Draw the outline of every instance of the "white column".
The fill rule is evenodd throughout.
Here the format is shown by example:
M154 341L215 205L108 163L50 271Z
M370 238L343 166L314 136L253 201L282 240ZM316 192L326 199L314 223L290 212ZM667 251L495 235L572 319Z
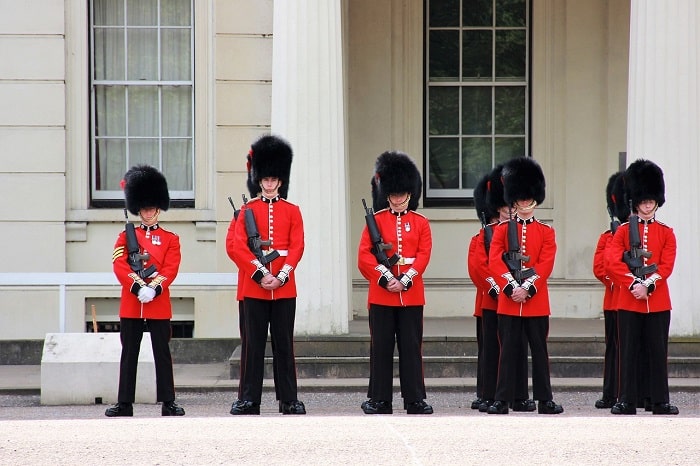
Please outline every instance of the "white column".
M664 170L666 189L666 204L658 211L657 218L673 227L677 238L678 248L674 271L669 281L672 302L671 335L700 334L700 307L697 300L698 261L700 261L700 218L697 212L697 204L700 197L700 165L699 140L700 79L698 67L700 55L699 35L697 29L700 24L700 6L696 0L631 0L628 130L627 141L628 163L638 158L650 159Z
M296 272L298 291L295 333L303 335L334 334L347 333L350 314L350 280L349 267L356 262L348 249L348 208L346 188L346 159L341 13L341 0L275 0L273 24L272 111L272 132L286 138L292 146L294 153L288 199L300 206L304 220L306 246L303 258Z

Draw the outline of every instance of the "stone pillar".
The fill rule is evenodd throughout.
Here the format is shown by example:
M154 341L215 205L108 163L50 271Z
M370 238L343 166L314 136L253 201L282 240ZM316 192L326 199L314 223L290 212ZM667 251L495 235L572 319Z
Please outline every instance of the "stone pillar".
M273 22L272 109L271 123L272 132L286 138L292 146L294 153L288 199L300 206L304 220L306 248L296 274L298 291L295 333L302 335L339 334L347 333L350 314L350 268L356 262L348 247L348 209L346 181L346 158L341 10L341 0L275 0Z
M699 74L700 52L698 29L700 25L700 4L695 0L675 0L671 2L661 2L657 0L632 0L631 4L627 164L638 158L646 158L658 164L664 171L666 187L666 203L657 214L657 218L673 227L677 238L678 250L674 271L669 281L672 303L671 335L700 335L700 309L697 305L694 281L697 275L697 265L700 258L700 241L697 236L700 226L700 218L697 213L697 203L700 198L700 163L699 140L700 78Z

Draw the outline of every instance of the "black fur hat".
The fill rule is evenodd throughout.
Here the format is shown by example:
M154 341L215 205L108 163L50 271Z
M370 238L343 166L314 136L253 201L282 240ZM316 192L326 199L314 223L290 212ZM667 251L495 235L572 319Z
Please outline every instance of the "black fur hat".
M614 181L612 188L612 193L610 197L612 198L614 205L613 211L612 211L619 221L623 223L628 221L630 214L629 204L626 200L625 187L625 181L624 172L619 172L619 176Z
M519 200L534 199L539 205L545 200L545 178L542 170L539 164L531 157L520 157L512 159L503 166L502 175L504 190L504 198L507 204L511 205Z
M489 173L488 177L486 200L492 210L497 211L501 208L508 205L504 198L504 190L502 176L503 164L497 166Z
M257 196L261 190L259 186L262 179L266 177L276 177L283 183L279 190L280 197L287 199L293 154L292 149L288 142L278 136L270 135L264 135L253 143L247 157L247 164L248 172L247 187L252 198Z
M156 207L163 211L167 211L169 207L170 198L166 180L163 174L154 167L147 165L137 165L127 171L122 181L127 209L134 215L138 215L139 211L143 208L152 207Z
M489 181L489 174L487 174L482 177L474 188L473 197L478 218L483 222L489 224L494 217L498 217L498 212L487 202L487 192Z
M375 173L371 181L373 207L376 212L389 206L388 198L389 194L410 193L410 198L407 209L416 211L422 194L422 181L421 176L414 162L407 154L397 151L386 151L379 156L375 163Z
M626 199L628 203L631 200L634 209L642 201L651 199L655 201L660 208L665 202L665 184L662 170L659 166L648 160L638 159L629 166L625 172L625 176Z
M618 171L610 176L607 183L606 188L606 200L608 212L613 216L617 216L616 213L616 206L615 197L613 189L616 181L622 176L622 172Z

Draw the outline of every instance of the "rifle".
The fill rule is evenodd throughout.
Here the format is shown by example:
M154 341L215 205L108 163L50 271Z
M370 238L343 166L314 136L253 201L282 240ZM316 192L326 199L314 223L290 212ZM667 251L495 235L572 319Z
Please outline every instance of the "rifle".
M392 243L384 243L374 216L374 212L372 208L366 206L365 199L362 199L363 206L365 210L365 219L371 241L373 245L371 251L375 257L378 263L390 268L397 263L401 258L395 253L389 258L385 251L386 251L392 248Z
M144 279L157 272L155 265L151 265L144 269L144 262L150 259L150 255L148 253L142 254L136 235L134 226L128 219L127 209L124 207L125 220L126 218L125 229L127 255L126 259L133 272L135 272L140 278Z
M245 227L248 238L247 244L251 252L255 255L257 259L262 265L266 265L279 257L279 252L275 250L268 252L262 250L262 246L271 246L271 241L267 240L265 241L261 240L261 236L257 227L253 211L250 209L245 209L244 216ZM243 193L242 197L244 206L249 201ZM236 216L235 211L235 206L234 209L234 216Z
M639 222L637 214L632 213L629 218L629 234L630 250L623 253L623 261L628 266L630 271L635 277L644 280L646 275L656 272L657 268L657 264L651 264L644 267L644 258L648 259L652 257L652 253L647 251L642 248L638 225ZM630 200L630 212L632 212L632 204Z
M234 220L237 220L238 216L240 213L240 209L236 209L231 197L229 195L228 199L234 211Z
M487 258L490 252L490 247L493 235L493 229L488 227L490 226L486 222L486 216L484 212L482 212L480 217L482 225L484 232L484 244Z
M518 230L517 221L511 217L508 221L507 230L508 250L502 254L502 258L512 276L517 283L521 284L527 279L537 274L534 268L524 268L522 263L529 261L530 257L521 254L520 243L518 236Z
M610 224L610 229L613 234L614 234L619 226L620 226L620 222L617 220L615 220L611 210L608 206L607 209L611 221Z

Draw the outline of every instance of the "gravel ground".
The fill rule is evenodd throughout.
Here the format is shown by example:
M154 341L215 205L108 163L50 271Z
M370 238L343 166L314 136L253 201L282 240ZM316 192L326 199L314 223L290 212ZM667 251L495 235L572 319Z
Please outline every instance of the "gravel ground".
M672 399L681 409L680 416L656 416L642 412L635 416L614 416L593 407L598 392L563 392L555 394L555 399L564 405L565 413L556 417L528 413L512 413L506 416L485 415L469 409L471 395L458 392L429 392L429 400L437 410L434 416L408 416L401 408L398 396L394 400L395 414L390 416L365 416L358 407L365 396L359 392L312 392L300 394L310 414L306 416L283 416L277 413L274 393L264 392L262 416L229 416L228 411L234 395L230 392L181 392L178 400L188 412L184 418L163 418L156 404L137 404L133 418L108 419L103 416L105 405L75 406L41 406L39 395L0 395L0 464L24 465L201 464L290 465L464 465L469 464L584 465L659 464L696 465L700 456L700 443L697 439L699 406L697 393L672 393Z
M102 418L107 405L70 406L41 406L39 395L14 395L0 394L0 420L77 419ZM325 416L332 415L353 415L364 416L360 408L360 403L366 399L365 393L340 391L338 392L300 392L299 397L305 404L309 415ZM211 417L227 415L234 398L234 393L217 391L203 392L178 392L178 403L185 408L188 417ZM434 408L436 416L486 416L469 408L473 395L454 391L442 392L428 392L428 401ZM597 410L593 405L601 393L588 391L578 392L567 392L554 393L555 401L564 406L563 416L611 416L608 410ZM700 393L677 392L671 394L671 402L679 407L680 413L679 417L700 417ZM265 391L261 406L262 415L279 415L273 392ZM135 417L160 417L160 409L159 405L135 404L134 409ZM396 393L394 399L394 415L406 415L402 409L400 394ZM508 416L532 416L534 413L517 413L511 412ZM651 415L642 410L638 410L638 415Z

